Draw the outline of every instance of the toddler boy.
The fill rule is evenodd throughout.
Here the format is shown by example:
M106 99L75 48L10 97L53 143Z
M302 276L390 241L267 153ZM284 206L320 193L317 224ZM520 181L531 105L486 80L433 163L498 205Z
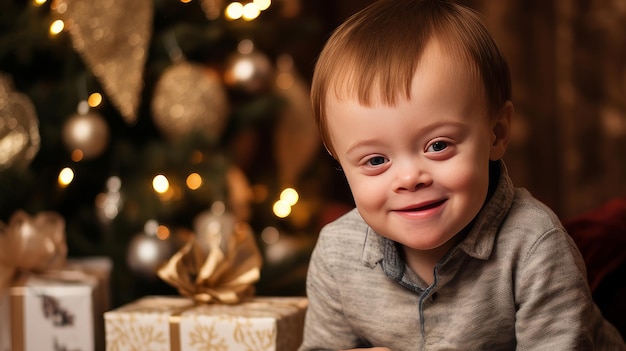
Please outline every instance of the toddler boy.
M524 190L514 188L502 159L508 145L512 106L509 68L476 12L445 0L380 0L347 20L330 38L318 60L312 83L312 104L325 145L344 171L357 208L323 229L311 259L307 282L309 305L301 351L383 347L393 350L626 350L618 331L605 320L592 300L581 255L554 213Z

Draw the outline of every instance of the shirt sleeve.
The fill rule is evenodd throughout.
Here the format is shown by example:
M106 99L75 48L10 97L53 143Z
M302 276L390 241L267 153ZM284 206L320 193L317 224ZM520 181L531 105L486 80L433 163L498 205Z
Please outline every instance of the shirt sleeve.
M309 300L309 305L306 314L303 343L298 351L319 350L335 350L352 348L359 346L358 338L353 332L349 322L345 316L342 308L339 284L335 277L333 268L337 265L336 250L331 249L332 244L332 237L323 231L312 254L307 275L307 296Z
M603 317L593 301L587 282L584 262L574 243L563 228L554 228L540 236L520 261L516 278L516 337L518 350L623 350L624 346L618 333Z

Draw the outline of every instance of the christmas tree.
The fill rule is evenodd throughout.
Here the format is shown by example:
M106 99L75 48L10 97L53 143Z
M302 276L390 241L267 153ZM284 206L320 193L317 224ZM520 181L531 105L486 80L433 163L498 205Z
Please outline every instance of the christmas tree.
M314 59L328 31L315 9L303 10L304 2L293 0L241 3L216 0L176 0L92 1L88 0L26 1L1 1L0 7L0 220L7 222L18 209L33 214L43 211L56 211L64 218L69 256L107 256L113 260L113 302L116 306L143 295L175 292L156 277L153 270L179 248L187 236L198 234L197 222L213 223L227 227L227 217L249 223L265 258L257 294L286 295L303 294L307 261L320 226L351 206L348 188L320 144L308 101L308 81Z

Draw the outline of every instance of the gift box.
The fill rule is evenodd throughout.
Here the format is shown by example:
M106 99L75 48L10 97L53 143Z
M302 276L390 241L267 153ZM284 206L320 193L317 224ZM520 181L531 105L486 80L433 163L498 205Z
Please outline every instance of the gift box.
M70 259L62 270L56 270L41 274L24 274L0 296L0 351L34 351L79 350L84 351L93 350L104 351L104 312L110 309L109 292L109 281L112 264L110 258L98 257L80 259ZM72 341L64 343L64 339L77 339L71 334L80 335L79 339L89 338L79 342L80 348L65 346L77 344Z
M168 351L240 350L277 351L292 351L297 349L302 341L304 317L308 301L303 297L257 297L234 304L212 304L198 303L189 298L149 296L105 313L106 350L111 351L137 350Z
M69 258L64 268L67 269L80 271L96 279L97 283L93 296L94 328L95 351L103 351L105 343L104 338L104 313L111 308L110 286L111 286L110 278L113 265L112 261L109 257L93 256L94 257L73 258Z
M21 279L9 288L5 296L8 296L8 305L5 299L4 312L4 318L1 323L7 327L3 334L2 346L8 350L17 351L41 351L72 350L89 351L95 349L94 338L94 325L93 298L97 281L87 276L76 277L77 279L66 277L62 279L56 278L49 278L32 275ZM3 339L9 333L10 340Z
M63 218L55 212L41 212L32 217L23 211L15 211L7 225L0 221L0 351L83 351L104 350L104 329L103 312L109 309L109 278L112 264L109 258L95 257L67 260L67 249L65 241L65 226Z
M10 320L10 300L8 292L0 292L0 351L11 351L11 324L7 322Z
M159 277L177 289L181 296L173 297L145 297L114 310L105 313L106 349L110 351L139 350L164 351L205 351L209 350L276 351L295 351L302 341L304 317L308 301L303 297L254 297L254 285L259 279L262 259L250 227L246 222L237 221L233 215L220 210L224 206L212 206L212 210L201 214L195 219L195 235L189 236L184 246L173 255L157 272Z

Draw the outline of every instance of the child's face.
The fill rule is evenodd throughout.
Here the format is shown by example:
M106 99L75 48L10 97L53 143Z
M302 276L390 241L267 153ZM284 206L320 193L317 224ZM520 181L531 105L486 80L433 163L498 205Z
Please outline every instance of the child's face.
M331 94L328 100L327 112L330 140L350 186L359 212L368 224L378 233L414 250L430 250L444 246L477 215L486 198L489 180L488 171L489 160L497 160L503 156L506 143L499 139L500 129L505 128L508 136L508 117L491 122L486 111L483 89L479 82L469 74L468 65L463 64L440 51L436 41L431 41L425 50L413 80L410 100L401 100L394 107L376 103L369 107L359 104L357 99L338 99Z

